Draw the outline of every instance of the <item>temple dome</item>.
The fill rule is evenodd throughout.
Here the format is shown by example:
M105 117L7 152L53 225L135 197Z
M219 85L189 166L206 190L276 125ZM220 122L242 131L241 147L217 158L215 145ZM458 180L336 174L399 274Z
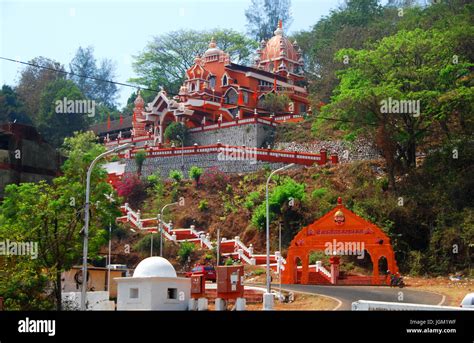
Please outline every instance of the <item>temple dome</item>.
M133 277L172 277L176 278L177 276L175 269L169 261L161 257L153 256L155 257L150 257L143 260L136 267L134 272Z
M261 54L261 61L271 61L279 58L283 56L287 59L297 62L300 58L294 44L286 37L285 38L282 26L282 22L280 21L277 29L274 33L276 34L270 39L269 39L265 46L262 50Z
M214 38L213 36L209 44L208 48L203 55L203 58L205 58L212 55L218 55L223 52L221 51L223 50L219 49Z

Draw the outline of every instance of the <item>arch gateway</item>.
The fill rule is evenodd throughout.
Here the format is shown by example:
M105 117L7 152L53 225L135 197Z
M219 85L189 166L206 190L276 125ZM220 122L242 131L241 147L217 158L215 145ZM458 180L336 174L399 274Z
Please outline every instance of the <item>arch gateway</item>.
M299 231L292 241L288 250L285 268L282 272L282 284L329 284L338 285L349 284L370 285L389 284L388 279L379 268L379 260L383 262L391 273L397 273L398 269L389 237L378 227L372 223L362 218L343 206L341 198L338 198L338 205L322 217ZM352 255L363 256L368 253L373 266L372 276L343 275L339 270L340 260L340 255ZM310 255L314 252L321 252L331 256L329 260L331 266L325 266L319 261L310 266Z

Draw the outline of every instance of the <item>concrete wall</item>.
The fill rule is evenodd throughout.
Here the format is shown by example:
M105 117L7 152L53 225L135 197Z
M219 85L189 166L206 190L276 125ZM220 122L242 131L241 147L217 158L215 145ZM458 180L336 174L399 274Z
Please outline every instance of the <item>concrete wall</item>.
M117 278L118 287L117 306L117 310L180 310L182 311L187 310L191 291L191 279L187 278L146 277L130 277L126 278ZM168 299L168 288L177 288L177 299ZM138 298L134 299L130 298L130 288L138 288Z
M272 145L274 136L275 128L271 126L258 123L254 124L249 124L224 128L220 129L190 133L188 140L189 145L196 143L201 146L206 145L214 145L219 141L225 145L254 147L259 148L266 148L268 144Z
M184 155L184 174L187 179L188 177L188 172L193 165L204 169L205 170L212 167L216 167L221 171L227 173L245 173L254 172L262 168L266 165L269 165L272 170L284 166L284 163L271 163L253 160L234 161L230 160L222 160L217 153L209 154ZM147 176L159 172L163 178L168 178L170 170L181 170L182 162L182 156L172 156L170 157L165 157L147 158L144 163L142 169L142 176L146 177ZM135 161L132 159L125 160L126 165L125 169L125 173L136 173L137 170Z

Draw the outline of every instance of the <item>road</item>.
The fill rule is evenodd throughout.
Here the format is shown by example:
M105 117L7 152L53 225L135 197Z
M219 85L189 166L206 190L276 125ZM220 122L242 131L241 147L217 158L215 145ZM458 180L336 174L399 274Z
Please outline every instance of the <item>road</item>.
M322 295L328 296L337 299L341 302L337 310L351 310L351 303L358 300L369 300L378 301L397 302L414 303L436 305L442 305L445 299L442 295L425 291L414 290L407 288L393 288L381 286L329 286L307 285L282 285L282 289L291 291ZM403 298L402 300L399 299L400 291ZM278 287L273 286L274 290Z

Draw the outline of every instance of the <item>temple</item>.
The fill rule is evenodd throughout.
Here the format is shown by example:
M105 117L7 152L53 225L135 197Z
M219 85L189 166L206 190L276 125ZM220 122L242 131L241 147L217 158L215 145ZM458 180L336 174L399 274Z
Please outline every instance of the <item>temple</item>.
M310 113L307 90L304 84L302 52L296 41L292 43L284 34L281 20L273 37L266 42L261 42L252 67L240 65L231 62L229 54L219 48L216 40L212 39L207 50L200 56L196 56L194 63L186 72L184 84L180 87L179 94L171 97L163 90L158 93L152 102L146 104L139 93L136 99L132 123L132 127L121 132L114 124L114 130L96 130L107 142L132 136L136 141L146 137L156 145L164 143L164 132L171 122L181 122L189 129L242 121L248 118L261 118L274 122L302 120L304 114ZM264 104L264 99L270 93L286 95L289 101L284 110L277 113L270 112Z

